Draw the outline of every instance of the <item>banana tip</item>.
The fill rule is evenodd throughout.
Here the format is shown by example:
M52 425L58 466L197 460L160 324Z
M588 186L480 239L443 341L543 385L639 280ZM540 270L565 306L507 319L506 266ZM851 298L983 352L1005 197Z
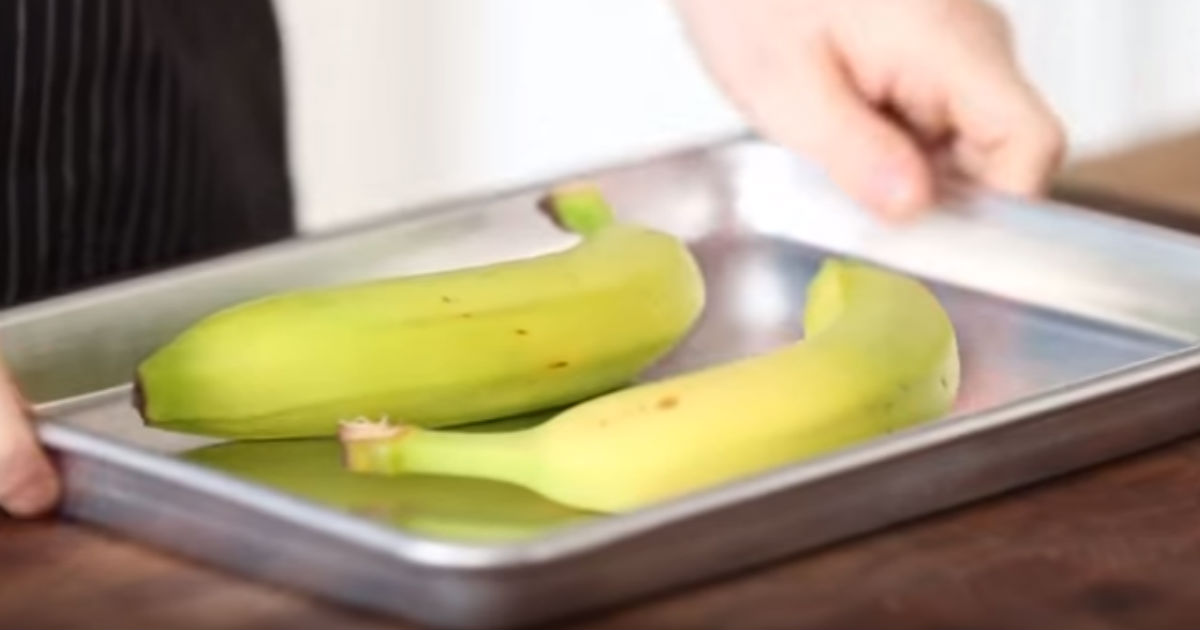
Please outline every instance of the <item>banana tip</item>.
M591 181L584 180L566 183L556 186L540 197L536 204L539 210L561 229L583 235L587 235L613 223L614 216L599 185Z
M132 405L144 422L148 421L146 410L146 404L144 388L140 377L134 379L131 395L132 399Z
M351 472L368 473L393 472L394 467L387 456L379 458L379 450L387 451L387 444L400 439L411 431L411 427L401 424L391 425L386 416L377 422L364 417L340 421L338 435L342 448L342 466Z
M402 436L408 428L401 424L391 424L385 415L380 421L376 422L364 417L340 421L339 426L339 439L343 442L355 442L391 439Z

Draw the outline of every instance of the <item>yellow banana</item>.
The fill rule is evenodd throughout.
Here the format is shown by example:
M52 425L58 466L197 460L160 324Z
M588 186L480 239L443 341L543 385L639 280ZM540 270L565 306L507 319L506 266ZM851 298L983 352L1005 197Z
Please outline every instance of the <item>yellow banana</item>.
M561 252L484 266L269 296L223 310L198 322L142 362L136 374L135 402L147 424L175 431L250 439L336 435L339 419L360 415L397 417L419 426L440 427L493 419L569 404L628 384L688 334L705 304L702 273L686 246L671 234L617 221L598 190L587 184L553 190L542 207L563 227L580 235L580 242Z
M475 434L359 420L346 421L340 433L347 465L351 471L389 475L415 471L489 478L523 485L563 504L599 512L625 511L809 457L945 414L954 403L959 384L959 358L953 324L934 295L914 279L861 263L831 260L826 261L809 287L805 317L806 339L777 351L609 393L569 407L543 424L514 432Z

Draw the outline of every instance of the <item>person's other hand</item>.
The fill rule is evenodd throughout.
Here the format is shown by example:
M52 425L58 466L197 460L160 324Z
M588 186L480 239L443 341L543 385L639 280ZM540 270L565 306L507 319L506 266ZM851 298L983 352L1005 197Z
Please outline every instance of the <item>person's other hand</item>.
M61 491L57 474L37 439L29 420L29 408L2 360L0 360L0 509L12 516L19 517L30 517L42 515L54 507Z
M1024 196L1041 194L1049 175L1059 165L1065 141L1059 121L1026 80L1015 62L1006 21L994 8L975 0L674 0L691 36L714 79L764 137L806 155L822 165L837 184L867 206L891 217L912 216L934 201L936 174L945 166L984 188Z

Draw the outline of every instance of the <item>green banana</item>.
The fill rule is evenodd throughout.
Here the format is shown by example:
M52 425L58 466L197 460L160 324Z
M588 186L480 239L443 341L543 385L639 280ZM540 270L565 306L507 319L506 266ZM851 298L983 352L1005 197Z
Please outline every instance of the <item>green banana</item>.
M565 405L625 386L679 343L697 321L705 302L704 278L686 245L668 233L617 221L599 190L588 183L553 189L540 204L563 228L580 235L580 241L568 250L519 260L332 288L295 291L262 298L217 312L190 327L138 365L134 401L147 425L174 431L246 439L336 436L339 420L360 415L395 417L417 426L441 427L482 421Z
M953 324L935 296L916 280L862 263L828 259L810 284L804 318L806 339L776 351L609 393L569 407L541 425L509 433L473 434L358 419L345 422L340 433L346 464L351 471L386 475L419 472L497 479L524 486L563 504L598 512L622 512L816 455L945 414L953 405L959 385L959 356Z

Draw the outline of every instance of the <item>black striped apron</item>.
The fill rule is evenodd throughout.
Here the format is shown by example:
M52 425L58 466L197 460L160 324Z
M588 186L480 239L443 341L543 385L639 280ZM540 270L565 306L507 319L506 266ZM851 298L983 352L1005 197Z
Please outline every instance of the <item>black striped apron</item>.
M0 0L0 308L280 238L293 232L287 165L280 46L270 0Z

